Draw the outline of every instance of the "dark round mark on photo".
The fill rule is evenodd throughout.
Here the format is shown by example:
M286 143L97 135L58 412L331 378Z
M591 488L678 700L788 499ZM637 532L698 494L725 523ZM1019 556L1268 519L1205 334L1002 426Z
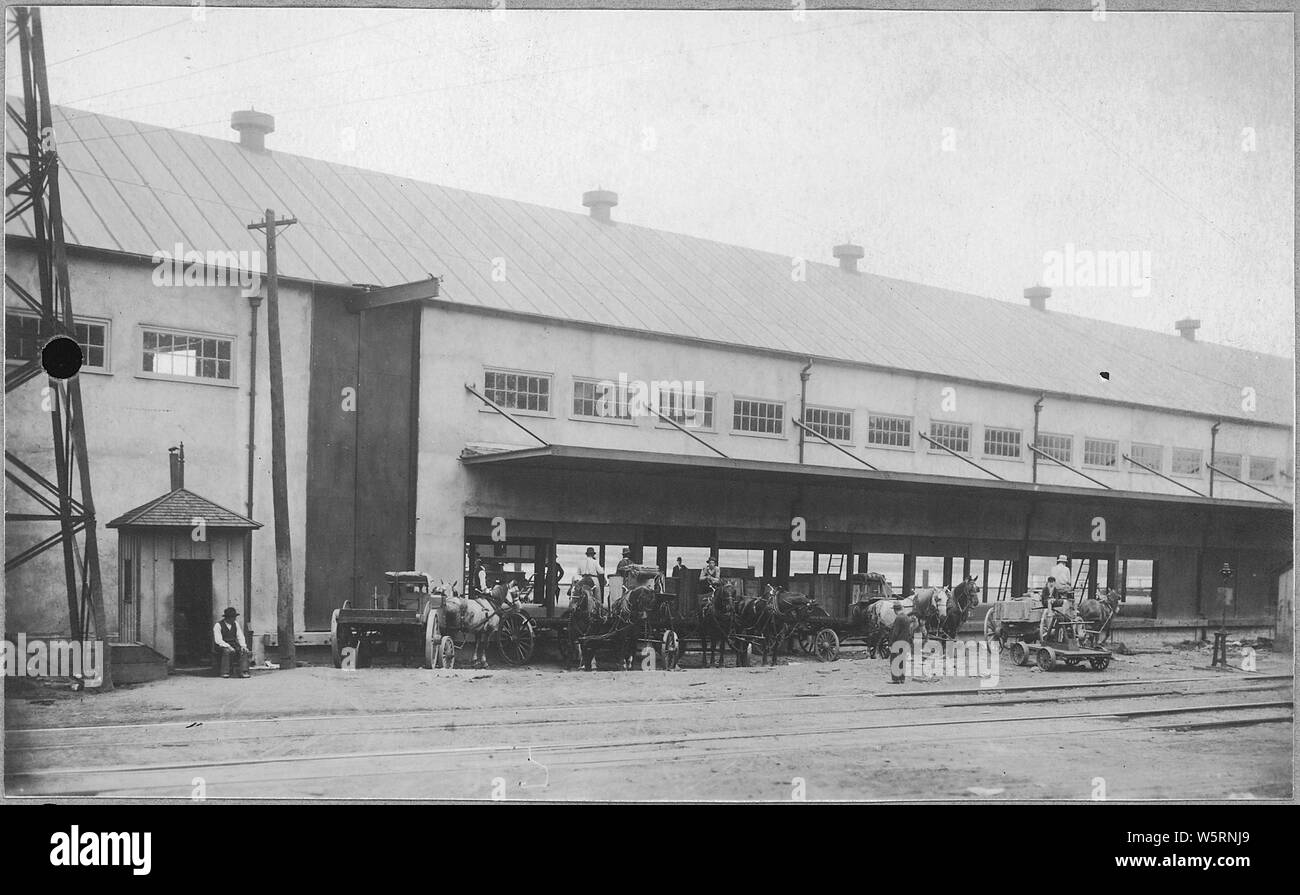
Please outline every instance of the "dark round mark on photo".
M80 345L72 338L65 336L55 336L42 348L42 366L47 374L56 379L67 379L79 372L83 362L83 354Z
M1108 371L1101 371L1099 374L1103 380L1109 381L1110 375Z

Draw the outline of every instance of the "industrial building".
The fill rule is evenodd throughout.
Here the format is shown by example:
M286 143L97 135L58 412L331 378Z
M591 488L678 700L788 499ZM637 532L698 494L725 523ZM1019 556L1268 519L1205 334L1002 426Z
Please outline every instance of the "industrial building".
M270 209L298 221L280 236L279 263L296 623L302 642L319 642L343 600L368 600L390 569L422 568L435 579L462 579L473 555L490 560L497 574L535 575L541 619L563 611L542 579L547 564L594 546L611 569L622 548L662 568L715 551L736 576L783 580L841 614L856 571L883 570L901 588L976 575L990 600L1033 587L1058 553L1069 554L1081 587L1112 586L1127 594L1126 623L1168 637L1192 636L1224 617L1234 631L1274 634L1291 603L1294 427L1293 361L1198 341L1195 320L1159 333L1058 313L1041 286L1001 301L871 275L870 246L826 246L826 260L792 258L619 222L616 193L575 190L573 211L553 209L276 152L270 115L237 113L235 140L220 140L64 107L57 116L61 192L76 309L109 630L175 660L178 620L236 605L257 634L276 630L271 503L264 305L245 275L259 266L262 236L246 228ZM67 630L65 597L41 585L59 574L57 558L43 557L7 573L7 627L43 635ZM230 528L219 549L190 550L184 530L164 538L138 513L175 492L167 449L184 443L184 491ZM6 450L41 463L50 428L36 399L7 406ZM623 382L700 384L698 401L671 399L644 413L608 384ZM6 361L22 363L38 346L13 290L6 291ZM31 291L30 223L21 216L6 231L7 274ZM7 556L32 535L18 522L6 527ZM1233 598L1221 599L1225 563Z

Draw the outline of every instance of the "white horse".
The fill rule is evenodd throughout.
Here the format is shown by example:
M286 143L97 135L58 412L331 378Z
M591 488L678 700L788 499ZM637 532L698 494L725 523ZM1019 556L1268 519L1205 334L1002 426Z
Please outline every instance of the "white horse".
M443 632L437 652L437 663L449 668L453 668L456 649L463 648L471 634L474 639L473 668L487 668L487 645L499 628L501 615L493 601L484 596L471 597L458 594L453 583L451 594L444 599L436 620L437 630ZM504 605L519 606L519 588L513 582L508 589L500 583L494 589L494 596Z

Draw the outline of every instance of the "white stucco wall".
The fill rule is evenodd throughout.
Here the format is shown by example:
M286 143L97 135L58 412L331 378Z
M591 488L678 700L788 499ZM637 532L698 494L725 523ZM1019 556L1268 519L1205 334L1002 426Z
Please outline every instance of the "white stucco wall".
M103 526L120 514L170 490L166 449L182 441L186 448L186 488L236 512L245 513L251 311L238 286L155 287L149 262L74 253L69 260L73 302L77 316L109 320L111 348L108 373L82 373L81 380L109 632L117 632L117 534ZM285 382L288 473L297 606L301 631L308 375L310 332L310 289L281 283L280 296ZM257 632L274 631L276 591L270 473L270 408L267 360L266 303L259 312L255 492L254 518L265 526L254 534L253 614L249 622ZM141 324L214 334L235 339L235 380L233 386L141 377ZM59 547L6 575L6 629L35 635L66 632L68 624ZM41 409L41 392L47 381L42 376L6 397L6 448L54 479L49 417ZM55 531L53 524L16 523L6 527L6 554L11 554ZM38 295L30 251L9 244L6 259L10 274ZM7 483L6 498L10 509L24 511L35 504ZM22 303L7 290L6 307L19 308Z
M485 366L552 376L552 413L517 415L547 442L705 456L707 449L650 416L627 423L571 419L573 378L664 380L703 380L705 391L715 393L716 432L700 435L732 457L794 463L798 460L798 431L788 420L799 412L801 360L757 352L672 341L651 334L637 335L432 306L423 315L417 562L437 575L457 574L469 480L457 457L466 443L480 442L528 447L537 443L463 389L465 382L482 389ZM983 456L983 426L1020 428L1024 445L1032 441L1035 394L818 361L808 384L808 404L853 410L853 443L845 446L882 470L988 479L981 471L914 438L911 450L866 446L868 411L913 417L914 432L928 433L931 419L973 424L971 458L1008 480L1032 481L1031 453L1023 447L1019 461ZM1133 442L1160 444L1164 448L1163 471L1170 473L1172 447L1199 448L1209 461L1211 419L1049 395L1041 415L1041 431L1073 435L1073 465L1081 466L1085 436L1117 440L1119 453L1129 453ZM1291 430L1226 422L1218 435L1218 451L1276 457L1279 469L1293 472ZM778 437L731 433L732 400L737 396L785 401L786 435ZM1121 461L1115 470L1085 468L1089 474L1118 490L1161 493L1186 493L1173 484ZM854 467L854 461L809 436L804 453L808 464ZM1042 460L1038 480L1043 483L1093 487L1078 475ZM1215 496L1242 499L1265 499L1247 488L1218 477ZM1197 477L1181 478L1202 494L1208 489L1208 471ZM1270 492L1287 498L1291 483L1281 476Z

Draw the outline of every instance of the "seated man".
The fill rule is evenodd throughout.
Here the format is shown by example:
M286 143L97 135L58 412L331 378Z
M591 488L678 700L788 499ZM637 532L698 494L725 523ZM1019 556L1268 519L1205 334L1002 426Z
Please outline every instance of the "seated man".
M233 607L229 607L224 611L222 619L215 624L213 629L214 649L214 656L218 658L221 678L230 678L232 671L232 661L237 664L239 677L249 679L249 653L241 626L235 621L239 614Z
M705 567L700 576L700 584L702 591L714 591L719 587L721 582L719 564L716 556L710 556L707 561Z

